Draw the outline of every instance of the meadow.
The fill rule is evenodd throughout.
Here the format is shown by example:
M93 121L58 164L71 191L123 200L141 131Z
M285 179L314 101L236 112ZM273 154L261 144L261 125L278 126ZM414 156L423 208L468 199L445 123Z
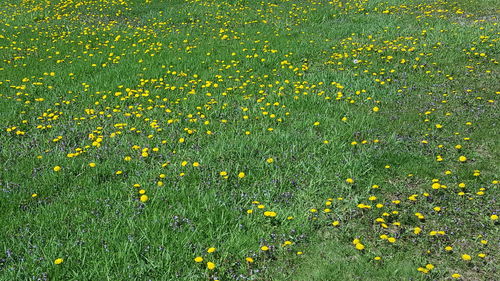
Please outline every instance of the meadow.
M14 0L0 3L0 280L427 280L499 280L499 256L498 183L500 151L498 95L500 91L499 4L492 0Z

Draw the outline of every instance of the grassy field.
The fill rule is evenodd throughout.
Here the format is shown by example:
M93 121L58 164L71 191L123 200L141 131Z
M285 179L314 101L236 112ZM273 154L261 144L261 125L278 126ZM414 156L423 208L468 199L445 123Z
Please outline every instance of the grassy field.
M266 1L230 0L14 0L0 2L0 280L481 280L498 280L499 213L498 184L500 151L498 95L500 91L499 2L492 0L278 0Z

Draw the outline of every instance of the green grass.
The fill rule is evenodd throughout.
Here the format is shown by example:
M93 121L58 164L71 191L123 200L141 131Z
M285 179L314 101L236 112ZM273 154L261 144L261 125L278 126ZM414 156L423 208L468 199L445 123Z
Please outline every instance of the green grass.
M356 1L194 1L168 0L15 1L0 3L0 225L0 280L449 280L460 274L462 280L493 280L497 278L498 211L498 131L499 27L495 1L370 0ZM359 239L365 249L357 250L352 240ZM473 257L469 262L461 258L465 253ZM215 269L207 269L207 262L214 262Z

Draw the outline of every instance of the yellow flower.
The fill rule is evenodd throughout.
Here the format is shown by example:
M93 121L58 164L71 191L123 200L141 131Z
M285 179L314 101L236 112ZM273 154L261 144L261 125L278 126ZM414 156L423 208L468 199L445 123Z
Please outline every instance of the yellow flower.
M340 222L339 221L335 221L331 223L333 224L332 225L336 227L339 226Z
M492 215L491 214L490 219L494 221L498 220L498 215L494 215L496 214Z
M361 251L361 250L365 249L365 246L363 244L359 243L358 242L355 246L356 249Z
M199 256L195 258L194 261L198 263L202 262L203 260L203 258Z
M464 156L460 156L458 160L461 162L466 162L467 160L468 159Z
M470 261L472 259L470 255L466 254L463 254L462 257L463 260L466 261Z
M346 181L347 183L352 184L354 183L354 180L351 178L347 178Z
M62 169L61 168L60 166L56 166L52 169L56 172L58 172Z
M420 267L417 269L420 273L421 272L425 274L429 272L426 268Z
M215 269L216 266L215 263L211 262L207 262L207 267L210 271L211 270Z
M88 164L90 167L96 167L96 164L92 162Z
M145 202L147 202L149 198L148 197L147 195L143 195L141 196L140 197L140 201L144 203Z
M263 251L267 251L270 249L266 246L262 246L260 249Z
M254 259L250 257L247 257L245 260L250 263L253 263L254 261Z
M264 216L269 217L276 217L277 215L277 213L275 212L270 211L266 211L265 213L264 211Z
M245 177L245 173L244 172L240 172L238 175L239 178L244 178Z
M423 230L419 227L415 227L413 231L415 235L416 233L417 235Z
M461 275L457 273L455 273L451 275L453 279L454 278L457 279L461 277Z
M374 112L378 112L380 110L379 107L373 107L372 110Z
M274 159L273 158L269 158L265 161L270 164L274 162Z
M389 239L388 237L388 242L393 243L397 242L396 241L396 238L392 237L390 237Z
M215 252L216 248L215 247L211 247L207 249L208 254L209 253L211 253Z
M450 246L446 246L445 249L447 251L452 251L453 249L454 248Z
M62 258L58 258L54 260L54 264L58 265L62 263L63 263L64 260Z

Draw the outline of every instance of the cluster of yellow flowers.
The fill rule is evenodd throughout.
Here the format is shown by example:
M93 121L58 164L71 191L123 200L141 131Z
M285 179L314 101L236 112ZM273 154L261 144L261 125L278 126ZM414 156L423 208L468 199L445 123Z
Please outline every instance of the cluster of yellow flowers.
M339 238L354 255L367 256L370 263L382 266L398 253L424 253L414 268L419 273L467 279L470 268L493 263L491 240L499 225L497 210L492 204L498 182L481 157L486 154L480 136L482 112L494 112L498 93L486 87L469 89L466 76L495 81L498 37L497 25L476 17L456 4L445 1L412 1L400 4L365 0L299 1L183 1L184 8L167 12L153 10L169 1L95 0L68 0L60 1L26 1L0 10L0 51L5 52L0 67L0 106L7 105L0 138L6 147L21 148L33 157L33 166L18 175L29 174L62 185L68 182L122 190L139 214L143 209L162 218L182 214L187 217L161 226L172 237L182 237L171 245L185 244L196 250L174 256L200 276L214 280L238 270L254 275L253 269L278 259L293 259L304 254L308 236L320 232ZM386 16L392 20L405 16L420 24L407 29L399 22L379 28L322 35L322 27L308 32L301 27L321 19L339 22L353 15ZM453 51L442 38L455 37L460 28L472 28L476 37L457 52L467 60L459 70L443 55ZM34 186L24 196L31 202L49 202L50 191ZM464 20L452 30L432 25L431 21L451 21ZM146 18L133 16L137 7L152 9ZM16 20L29 13L30 23ZM53 264L62 265L64 258L56 258Z

